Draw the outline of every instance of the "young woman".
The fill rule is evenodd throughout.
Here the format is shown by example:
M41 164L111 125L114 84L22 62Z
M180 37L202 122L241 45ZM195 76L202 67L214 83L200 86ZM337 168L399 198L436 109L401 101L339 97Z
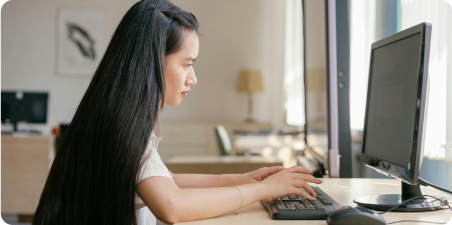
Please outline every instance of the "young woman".
M280 167L264 168L241 175L221 175L171 174L161 161L157 151L158 138L153 134L162 104L178 105L197 81L192 64L198 56L199 42L198 33L199 27L195 16L178 8L166 0L142 0L131 7L119 24L68 129L65 133L60 145L45 186L33 221L33 225L144 224L155 224L155 216L165 222L172 223L214 217L246 206L258 201L270 201L285 195L294 194L312 199L315 194L307 182L321 183L321 181L309 175L310 171L301 167L284 168ZM310 192L312 197L297 188L302 186Z

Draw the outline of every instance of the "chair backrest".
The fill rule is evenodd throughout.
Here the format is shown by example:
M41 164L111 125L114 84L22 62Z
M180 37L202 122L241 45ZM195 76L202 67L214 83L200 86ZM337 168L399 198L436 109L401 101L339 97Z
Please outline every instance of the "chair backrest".
M218 146L220 153L220 155L230 155L232 148L231 142L229 138L229 136L225 128L221 125L217 125L215 128L215 132Z

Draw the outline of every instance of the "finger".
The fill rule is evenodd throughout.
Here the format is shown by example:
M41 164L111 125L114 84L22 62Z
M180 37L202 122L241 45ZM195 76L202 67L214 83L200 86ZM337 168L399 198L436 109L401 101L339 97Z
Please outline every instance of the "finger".
M295 173L301 173L310 174L313 172L303 167L299 166L293 166L285 170L288 172Z
M299 187L302 188L306 189L305 190L309 192L310 193L306 193L304 190L300 189L301 191L305 193L308 198L306 199L314 200L316 196L317 196L312 188L308 183L304 182L300 182L301 185L303 185Z
M286 169L287 168L285 168L281 166L272 166L274 167L270 167L269 169L276 170L276 172L282 171Z
M305 183L306 184L302 187L311 194L310 195L315 197L317 196L314 191L313 189L309 184Z
M306 174L294 173L290 173L289 176L293 179L298 179L303 180L307 182L315 183L319 184L323 183L323 181L310 175Z
M285 170L285 168L281 166L275 166L267 168L265 176L266 175L268 176L281 171Z
M295 187L303 188L310 193L306 193L306 192L302 190L302 192L305 192L306 196L311 197L316 197L316 195L314 191L310 185L304 181L300 180L294 180L294 183L292 183L296 186ZM309 198L307 199L311 199L313 198Z
M294 180L294 188L293 193L309 200L315 200L315 197L307 193L301 189L298 188L300 187L305 188L307 190L308 187L310 187L307 183L300 180Z
M260 175L262 180L266 178L271 175L281 171L285 170L285 168L280 166L275 166L273 167L265 168L265 169L260 171L262 171L262 174Z

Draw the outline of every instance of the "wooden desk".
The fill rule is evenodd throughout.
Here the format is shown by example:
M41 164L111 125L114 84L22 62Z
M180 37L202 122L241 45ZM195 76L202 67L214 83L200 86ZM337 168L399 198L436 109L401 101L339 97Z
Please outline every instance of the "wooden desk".
M165 163L168 169L173 173L189 173L212 174L231 174L240 173L238 174L249 172L264 167L278 166L282 166L283 162L276 158L265 158L261 156L181 156L179 157L175 157L168 160Z
M357 206L352 202L355 198L368 195L383 194L400 193L401 189L400 181L393 179L339 179L325 178L323 184L317 185L338 203L343 206ZM265 225L278 224L309 225L307 224L323 225L327 224L325 220L272 220L268 212L259 201L237 211L238 215L236 215L231 212L218 217L204 220L181 223L176 223L182 225L208 225L212 224L219 225L240 224L255 225L267 224ZM415 213L409 212L392 212L381 215L388 223L403 220L416 220L442 223L446 223L451 220L452 215L452 211L448 210ZM437 195L446 197L452 203L452 196L445 193L429 187L422 187L423 194ZM401 223L399 224L420 225L425 223Z
M53 137L42 135L32 135L20 137L16 137L11 135L1 135L1 190L1 213L14 214L33 215L36 209L47 178L51 163L51 153L53 150Z

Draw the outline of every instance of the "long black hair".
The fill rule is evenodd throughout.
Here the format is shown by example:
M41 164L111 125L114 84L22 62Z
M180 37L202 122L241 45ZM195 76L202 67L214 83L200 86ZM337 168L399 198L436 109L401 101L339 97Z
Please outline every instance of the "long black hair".
M142 158L152 131L156 124L159 112L163 105L165 85L164 80L164 65L166 56L176 52L180 49L186 32L199 32L199 27L195 16L164 0L144 0L138 2L131 7L120 22L94 75L90 84L79 105L71 123L62 139L48 177L33 220L33 225L44 225L131 224L136 224L134 195L136 191L137 174L141 166Z

